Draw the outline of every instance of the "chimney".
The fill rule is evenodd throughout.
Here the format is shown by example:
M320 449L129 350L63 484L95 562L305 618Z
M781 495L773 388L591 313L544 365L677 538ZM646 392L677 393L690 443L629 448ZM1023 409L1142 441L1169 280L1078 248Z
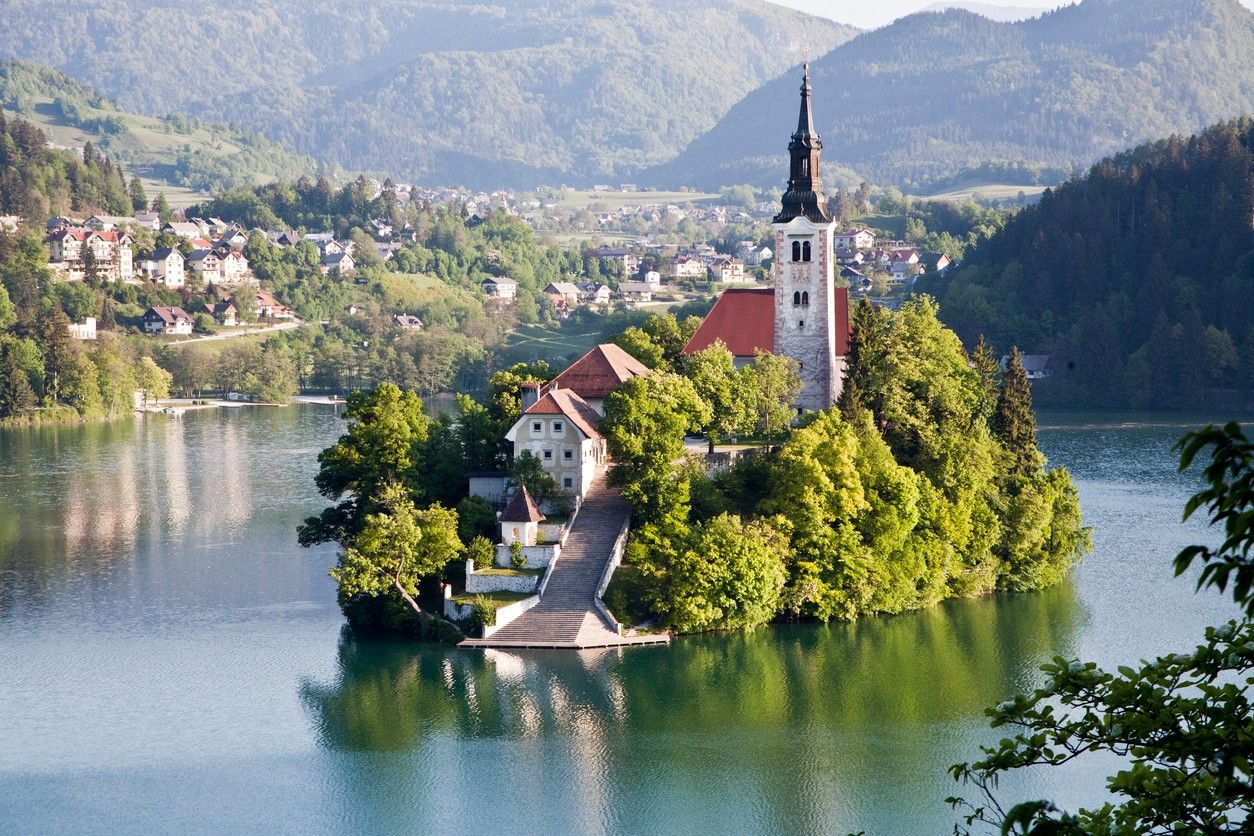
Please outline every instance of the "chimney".
M537 403L540 397L540 393L541 383L533 381L529 381L522 384L520 388L521 405L524 412Z

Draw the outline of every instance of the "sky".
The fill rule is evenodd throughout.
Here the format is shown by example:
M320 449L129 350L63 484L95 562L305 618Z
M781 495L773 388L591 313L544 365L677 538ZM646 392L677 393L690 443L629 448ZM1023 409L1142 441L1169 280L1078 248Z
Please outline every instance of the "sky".
M776 3L864 28L872 28L884 25L900 17L933 5L937 0L772 0ZM986 4L1006 7L1051 8L1066 4L1057 0L983 0ZM1254 9L1254 0L1239 0L1248 8Z

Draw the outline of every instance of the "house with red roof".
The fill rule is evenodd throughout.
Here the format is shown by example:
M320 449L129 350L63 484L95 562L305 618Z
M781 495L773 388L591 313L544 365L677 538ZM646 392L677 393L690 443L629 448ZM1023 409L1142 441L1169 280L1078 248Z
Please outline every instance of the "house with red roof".
M581 500L586 495L597 473L607 462L606 442L598 430L601 415L572 389L552 388L542 394L537 402L529 406L505 435L512 444L515 459L526 452L536 457L561 489Z
M604 414L604 398L615 389L634 377L646 376L652 372L649 368L616 344L604 343L596 346L581 357L541 389L539 395L556 390L572 391L600 415Z

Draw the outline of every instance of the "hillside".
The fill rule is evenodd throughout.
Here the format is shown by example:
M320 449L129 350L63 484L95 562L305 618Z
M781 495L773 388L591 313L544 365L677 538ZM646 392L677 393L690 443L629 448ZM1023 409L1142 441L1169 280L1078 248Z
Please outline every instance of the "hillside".
M970 255L962 267L921 289L939 296L943 318L969 345L985 333L1000 352L1016 344L1028 352L1050 353L1053 377L1040 388L1044 400L1075 405L1153 407L1248 406L1254 403L1254 240L1254 121L1248 117L1215 126L1189 138L1176 137L1146 145L1099 162L1086 176L1047 192L1038 205L1024 209Z
M170 199L183 194L190 200L202 193L235 186L260 184L275 179L288 180L317 171L312 159L286 151L251 131L177 116L151 117L129 112L58 70L22 61L0 61L0 108L39 127L54 145L77 149L89 141L147 181L148 187L165 192Z
M505 0L456 3L437 0L226 0L211 7L180 0L153 7L143 0L86 0L70 16L53 0L18 0L6 6L0 53L52 64L117 99L122 106L151 114L182 112L210 121L241 123L290 148L348 168L385 171L404 179L488 187L601 182L671 158L750 91L796 64L806 43L821 53L851 37L856 30L756 0L724 0L715 6L698 0ZM50 37L45 22L57 18L56 37Z
M873 182L894 183L921 195L946 190L979 174L980 181L1027 185L1057 183L1076 165L1081 170L1106 154L1174 132L1193 132L1218 121L1254 111L1254 15L1233 0L1086 0L1033 19L1010 23L995 22L963 10L920 13L855 38L811 64L815 115L825 143L825 160L854 169ZM674 160L642 177L646 182L707 188L731 181L778 185L783 177L786 144L795 116L798 77L793 73L769 83L743 99L721 121Z

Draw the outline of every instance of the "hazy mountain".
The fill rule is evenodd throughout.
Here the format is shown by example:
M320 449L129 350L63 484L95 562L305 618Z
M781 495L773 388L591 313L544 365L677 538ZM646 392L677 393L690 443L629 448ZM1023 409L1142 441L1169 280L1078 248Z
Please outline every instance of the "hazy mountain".
M584 183L614 177L671 158L747 93L797 63L805 44L821 54L852 36L857 30L756 0L474 0L228 0L208 5L190 0L84 0L67 13L64 4L46 0L9 0L0 32L0 52L52 64L133 109L154 114L176 112L247 125L296 150L349 168L372 169L429 181L486 186L565 181Z
M1009 22L1022 20L1037 16L1050 10L1050 6L1029 7L1000 5L978 2L965 2L959 0L955 2L937 2L927 7L922 11L944 11L952 9L965 10L985 17L991 20L1003 22Z
M815 115L825 143L825 160L850 167L876 182L896 182L922 192L960 184L963 179L1029 184L1039 177L1052 182L1074 163L1082 167L1107 154L1141 141L1177 132L1190 132L1217 121L1254 110L1254 15L1233 0L1086 0L1030 20L1001 24L965 11L916 14L851 40L811 64ZM785 147L796 120L798 73L793 71L743 98L714 128L691 144L676 160L651 172L645 180L707 187L730 182L781 183L785 175Z

